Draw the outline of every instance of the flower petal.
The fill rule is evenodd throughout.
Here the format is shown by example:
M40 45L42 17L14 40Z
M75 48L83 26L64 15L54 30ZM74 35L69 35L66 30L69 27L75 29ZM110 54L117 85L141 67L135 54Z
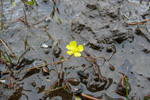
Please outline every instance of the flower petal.
M69 55L72 55L74 53L71 51L67 51L68 56Z
M71 47L76 48L77 46L76 41L71 41L70 44Z
M80 57L81 55L81 53L77 52L75 52L74 55L76 57Z
M67 45L66 47L68 50L72 50L72 46L71 45Z
M85 49L83 49L83 45L79 45L77 48L78 49L76 50L81 52Z

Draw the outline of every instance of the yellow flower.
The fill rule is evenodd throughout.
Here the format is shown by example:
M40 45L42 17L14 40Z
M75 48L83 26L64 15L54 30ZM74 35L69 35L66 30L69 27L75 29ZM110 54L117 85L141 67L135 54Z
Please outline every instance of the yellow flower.
M84 49L83 50L83 45L81 45L77 46L76 41L72 41L71 43L70 41L70 45L67 45L66 48L68 49L67 54L70 55L74 54L75 57L80 57L81 55L80 51L81 53Z

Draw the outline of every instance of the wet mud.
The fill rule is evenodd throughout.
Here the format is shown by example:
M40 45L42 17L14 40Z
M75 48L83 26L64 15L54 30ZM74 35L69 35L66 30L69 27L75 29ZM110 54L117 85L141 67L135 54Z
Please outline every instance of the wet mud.
M0 20L2 27L2 20L4 28L1 27L0 37L16 57L12 57L10 53L2 41L0 43L1 56L0 61L0 100L75 100L77 94L81 100L90 100L80 94L83 93L95 98L105 100L125 100L129 97L129 100L142 100L150 95L150 61L149 63L150 55L150 21L147 19L150 19L150 11L149 0L37 0L38 6L35 4L32 6L25 6L24 3L19 0L15 0L15 6L9 27L6 27L10 19L13 7L12 3L8 0L3 0L3 15ZM80 57L76 58L73 56L61 64L61 63L44 66L45 65L66 59L69 57L66 47L70 42L75 40L79 46L79 44L83 45L85 51L80 54L85 56L89 56L89 58ZM0 6L0 13L2 13L2 8ZM9 66L13 73L9 72ZM90 60L96 58L96 61ZM75 89L79 89L78 93ZM2 2L0 4L2 6Z

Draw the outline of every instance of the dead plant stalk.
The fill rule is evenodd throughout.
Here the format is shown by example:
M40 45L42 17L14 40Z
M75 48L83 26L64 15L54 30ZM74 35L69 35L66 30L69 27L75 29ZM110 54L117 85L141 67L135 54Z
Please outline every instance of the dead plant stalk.
M6 48L8 50L12 57L15 57L12 52L5 43L0 37L0 40L2 43Z
M150 19L148 19L138 22L133 22L127 23L130 25L136 25L142 23L146 23L144 22L150 21Z

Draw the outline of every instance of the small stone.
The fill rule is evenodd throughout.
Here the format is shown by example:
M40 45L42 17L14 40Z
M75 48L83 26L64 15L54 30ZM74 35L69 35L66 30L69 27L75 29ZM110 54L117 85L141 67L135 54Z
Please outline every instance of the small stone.
M44 43L40 46L43 48L47 48L50 47L46 44Z
M30 84L34 87L37 85L35 84L37 83L33 82Z
M109 67L111 71L114 71L115 69L115 67L111 64L109 64Z
M0 80L1 83L5 83L7 81L5 80Z
M45 21L47 23L49 23L51 20L51 18L46 18Z

